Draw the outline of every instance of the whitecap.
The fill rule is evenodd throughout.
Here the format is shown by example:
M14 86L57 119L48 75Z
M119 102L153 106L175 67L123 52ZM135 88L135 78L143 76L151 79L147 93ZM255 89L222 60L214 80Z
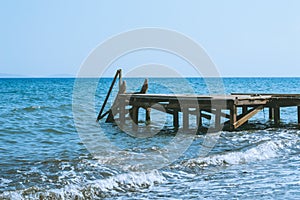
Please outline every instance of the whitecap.
M277 157L281 155L281 151L289 152L290 147L294 145L296 141L284 140L278 140L276 141L266 141L261 143L256 146L249 149L245 151L236 151L223 154L212 155L207 157L201 157L194 159L192 159L184 163L184 166L191 167L199 166L201 167L212 166L231 165L235 165L248 163L265 160Z

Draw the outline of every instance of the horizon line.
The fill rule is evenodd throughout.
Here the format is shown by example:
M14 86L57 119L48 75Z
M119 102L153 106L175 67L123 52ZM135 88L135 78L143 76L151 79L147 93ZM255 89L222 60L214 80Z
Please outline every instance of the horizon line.
M132 76L128 77L121 77L124 78L158 78L156 79L163 78L300 78L300 76L219 76L221 77L213 76L204 77L194 76L182 76L184 77L176 76L168 76L164 77L160 76L139 76ZM50 78L48 79L54 78L52 79L64 78L77 79L75 78L84 79L90 79L109 78L114 78L114 76L95 77L91 76L92 77L85 77L67 76L56 76L58 77L52 76L0 76L0 79L10 79L8 78L15 79L37 79Z

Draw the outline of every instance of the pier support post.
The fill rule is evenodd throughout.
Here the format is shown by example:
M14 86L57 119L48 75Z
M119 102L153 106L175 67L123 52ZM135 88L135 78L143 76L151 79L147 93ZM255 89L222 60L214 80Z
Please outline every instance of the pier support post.
M178 110L175 109L173 112L173 124L174 128L177 128L175 129L179 128L179 117Z
M203 121L202 123L202 111L200 108L198 113L197 111L197 117L196 115L197 119L196 118L197 122L198 128L201 127L202 127L203 123L202 125Z
M274 116L274 108L270 107L269 108L269 120L273 120Z
M233 131L235 128L234 124L236 123L237 119L237 110L236 105L232 105L232 107L230 109L230 131Z
M147 124L150 123L151 119L150 115L151 109L150 107L149 107L145 109L146 111L146 119L145 119Z
M274 122L277 127L280 123L280 107L278 106L277 105L274 109Z
M132 109L132 130L135 131L138 129L138 114L139 108L137 106L133 106Z
M243 106L242 109L242 114L245 115L248 111L248 107L247 106ZM248 124L248 120L244 123L247 124Z
M221 109L220 108L216 108L215 121L215 128L217 131L221 130Z
M183 130L188 130L189 128L189 110L187 106L183 106L183 111L182 109L183 117Z

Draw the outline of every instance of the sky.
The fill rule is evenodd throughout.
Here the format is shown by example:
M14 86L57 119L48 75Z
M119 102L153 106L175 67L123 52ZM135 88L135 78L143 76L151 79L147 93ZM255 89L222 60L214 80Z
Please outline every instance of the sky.
M226 77L266 77L289 76L296 77L300 76L300 1L254 0L229 0L225 1L213 0L208 1L194 0L181 1L177 0L131 0L125 1L119 0L63 0L29 0L23 1L12 0L8 1L0 1L0 74L14 74L38 77L59 74L64 75L68 74L75 75L79 72L81 65L91 52L94 49L109 38L120 33L135 29L147 27L155 27L177 31L191 38L203 47L208 55L213 61L221 76ZM146 63L157 63L164 59L162 54L149 53L143 55L148 58L144 60L138 55L132 55L115 63L129 67L136 64L142 65ZM175 59L166 64L187 76L194 76L194 71L183 63L175 65ZM108 70L107 75L113 76L112 70ZM134 58L141 62L133 62Z

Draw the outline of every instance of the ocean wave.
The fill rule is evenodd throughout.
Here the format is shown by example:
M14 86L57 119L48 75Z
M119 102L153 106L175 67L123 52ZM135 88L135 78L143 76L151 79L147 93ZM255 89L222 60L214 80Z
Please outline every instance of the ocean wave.
M112 197L118 195L122 195L122 193L140 191L147 189L157 184L162 183L166 180L162 174L156 170L149 172L133 172L124 174L120 174L104 179L89 181L85 183L73 183L65 185L63 188L50 189L48 190L44 188L32 187L23 190L15 191L6 191L0 195L1 199L52 199L96 199L108 197Z
M255 146L244 151L240 150L241 151L228 152L230 153L212 155L208 157L201 157L189 160L183 163L184 166L191 168L196 167L219 166L234 165L243 164L275 158L281 155L281 152L289 152L291 148L297 141L285 140L278 140L276 141L264 141L257 144Z

